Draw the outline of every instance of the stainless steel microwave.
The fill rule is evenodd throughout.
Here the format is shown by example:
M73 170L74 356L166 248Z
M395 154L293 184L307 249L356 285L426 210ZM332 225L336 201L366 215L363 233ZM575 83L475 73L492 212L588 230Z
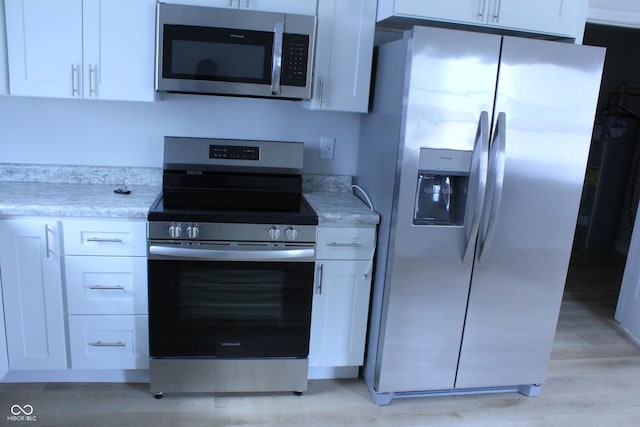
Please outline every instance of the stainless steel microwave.
M313 16L157 3L156 75L155 84L157 91L293 99L309 99L311 95L314 42L317 19Z

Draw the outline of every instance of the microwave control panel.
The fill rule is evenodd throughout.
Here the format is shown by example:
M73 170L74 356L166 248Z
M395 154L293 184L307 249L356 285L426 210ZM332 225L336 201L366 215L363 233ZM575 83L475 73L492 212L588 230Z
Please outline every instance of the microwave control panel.
M295 34L285 33L283 37L282 70L281 81L281 85L305 87L307 83L306 81L308 65L309 39L308 35Z

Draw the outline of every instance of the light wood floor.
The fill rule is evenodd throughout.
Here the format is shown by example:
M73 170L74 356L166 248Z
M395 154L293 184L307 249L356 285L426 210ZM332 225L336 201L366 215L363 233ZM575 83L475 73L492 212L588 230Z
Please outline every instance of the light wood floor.
M560 426L565 427L640 426L640 346L630 339L613 319L624 258L615 255L595 256L591 253L577 252L573 259L559 321L558 331L547 380L539 397L529 398L514 393L468 396L452 396L394 400L389 406L379 407L372 403L367 389L360 380L322 380L310 381L308 393L300 397L289 394L270 394L214 396L209 394L185 395L167 395L162 401L151 398L146 384L0 384L0 426L152 426L156 427L241 426L324 426L346 425L357 426ZM38 421L34 423L5 421L12 404L31 404Z

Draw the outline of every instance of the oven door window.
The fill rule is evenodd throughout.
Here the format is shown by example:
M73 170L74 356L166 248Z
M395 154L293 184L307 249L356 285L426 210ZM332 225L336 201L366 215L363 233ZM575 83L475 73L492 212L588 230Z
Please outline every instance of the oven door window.
M239 30L220 28L199 27L165 24L163 36L163 65L162 74L163 78L266 84L271 84L271 66L274 34L270 32Z
M149 260L149 300L150 348L152 357L306 357L308 353L311 305L313 284L313 263L219 262L185 261L167 261Z

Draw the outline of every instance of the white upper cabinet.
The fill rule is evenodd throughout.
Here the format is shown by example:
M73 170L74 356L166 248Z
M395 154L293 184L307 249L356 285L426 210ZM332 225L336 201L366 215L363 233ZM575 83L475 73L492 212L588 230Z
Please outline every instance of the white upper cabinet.
M584 0L541 0L535 1L523 0L379 0L378 15L378 21L396 17L406 17L447 22L494 27L518 31L523 31L571 37L581 36L582 30L579 26L580 21L584 25L586 14L586 4Z
M320 0L318 4L318 15L314 75L313 98L305 103L306 108L317 110L360 112L367 112L368 106L376 15L376 0Z
M619 0L615 1L607 0L589 0L587 16L587 21L592 23L625 27L640 28L640 2L637 0Z
M36 0L5 0L9 67L10 93L14 95L73 98L149 101L154 101L155 0L52 0L44 2Z
M316 15L316 0L166 0L165 3L213 7L235 9L245 9L272 12L287 13L307 15Z
M239 4L239 0L166 0L161 2L165 3L174 4L178 4L198 6L215 7L222 8L237 9Z
M307 15L316 15L316 0L239 0L239 5L240 9L249 9L273 12L280 12Z

